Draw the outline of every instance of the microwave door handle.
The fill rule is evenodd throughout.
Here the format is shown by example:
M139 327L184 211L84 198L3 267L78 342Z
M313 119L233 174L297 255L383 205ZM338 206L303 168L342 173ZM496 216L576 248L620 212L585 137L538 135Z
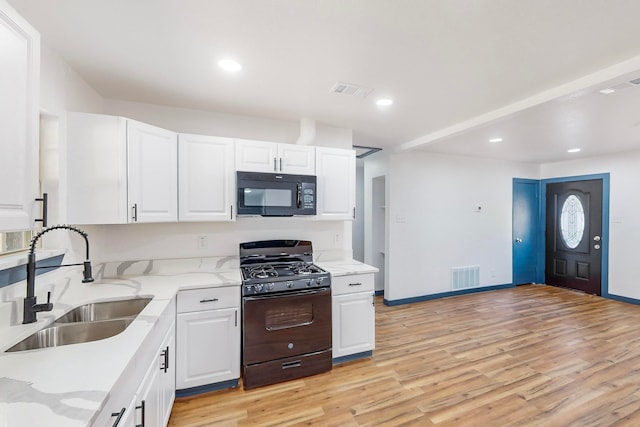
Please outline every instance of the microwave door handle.
M298 183L297 186L297 208L300 208L301 206L301 196L302 188L300 183Z

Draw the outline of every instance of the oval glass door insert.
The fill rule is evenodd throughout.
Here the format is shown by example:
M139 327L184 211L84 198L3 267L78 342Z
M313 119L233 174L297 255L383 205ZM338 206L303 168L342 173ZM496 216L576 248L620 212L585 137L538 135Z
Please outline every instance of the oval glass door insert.
M567 246L572 249L576 248L580 243L583 237L585 225L585 221L584 208L580 198L575 195L570 195L565 201L562 207L560 219L561 234L564 241Z

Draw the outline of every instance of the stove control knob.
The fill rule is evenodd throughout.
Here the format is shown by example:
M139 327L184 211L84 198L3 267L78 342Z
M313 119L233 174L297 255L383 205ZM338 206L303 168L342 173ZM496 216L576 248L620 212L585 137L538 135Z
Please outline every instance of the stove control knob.
M275 285L274 283L268 283L266 287L268 288L266 289L270 291L274 289Z
M307 284L306 283L307 287L309 287L313 286L314 282L314 280L312 279L308 279Z
M248 285L244 288L246 289L246 293L251 293L253 290L253 285Z
M319 277L317 278L316 279L316 283L319 287L321 285L324 279L324 277Z
M293 281L289 281L286 283L286 287L289 288L293 288L294 286L294 285Z

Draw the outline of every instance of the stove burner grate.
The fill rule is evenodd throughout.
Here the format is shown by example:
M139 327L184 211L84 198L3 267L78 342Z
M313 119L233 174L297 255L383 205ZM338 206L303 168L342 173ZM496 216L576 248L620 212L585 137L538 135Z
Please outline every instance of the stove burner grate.
M275 270L273 266L269 265L257 265L259 266L249 267L249 274L250 278L265 279L271 277L277 277L278 275L277 271Z

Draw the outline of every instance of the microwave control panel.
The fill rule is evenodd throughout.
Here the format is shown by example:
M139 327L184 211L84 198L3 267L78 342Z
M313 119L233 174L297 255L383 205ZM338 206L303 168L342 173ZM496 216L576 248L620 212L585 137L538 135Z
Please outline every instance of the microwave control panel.
M315 185L308 183L302 183L302 204L301 209L315 209Z

